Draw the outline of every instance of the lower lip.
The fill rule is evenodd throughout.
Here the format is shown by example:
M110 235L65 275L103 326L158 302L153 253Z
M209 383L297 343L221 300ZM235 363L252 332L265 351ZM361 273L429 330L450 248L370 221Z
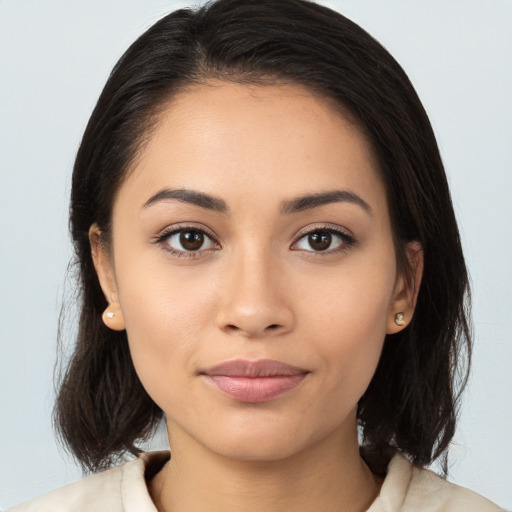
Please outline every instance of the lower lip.
M237 377L218 375L207 375L207 380L215 387L223 393L236 400L242 402L258 403L268 401L296 387L303 381L307 374L264 377Z

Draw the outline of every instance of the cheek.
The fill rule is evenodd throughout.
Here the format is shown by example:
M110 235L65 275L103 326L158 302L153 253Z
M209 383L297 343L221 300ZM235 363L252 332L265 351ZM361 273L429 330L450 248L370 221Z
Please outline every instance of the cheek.
M385 334L388 315L394 294L395 266L394 260L374 261L370 258L361 259L357 265L352 265L332 271L320 273L311 278L307 276L303 280L303 289L301 295L306 296L307 308L310 312L308 316L319 318L322 328L330 329L336 331L341 335L358 338L362 341L372 337L371 332Z
M357 401L365 391L377 367L386 334L387 322L394 289L394 261L380 265L368 265L363 268L341 274L335 279L326 280L310 302L308 312L313 330L311 336L317 333L318 347L322 354L322 359L327 368L325 388L336 395L338 400L345 396L350 396Z
M123 284L119 289L119 298L125 320L130 351L136 371L147 392L161 408L165 409L164 404L166 396L180 385L180 379L190 376L193 372L194 355L203 338L201 334L212 318L212 301L199 276L192 273L188 275L167 269L147 266L144 271L135 272L131 266L119 265L119 282Z

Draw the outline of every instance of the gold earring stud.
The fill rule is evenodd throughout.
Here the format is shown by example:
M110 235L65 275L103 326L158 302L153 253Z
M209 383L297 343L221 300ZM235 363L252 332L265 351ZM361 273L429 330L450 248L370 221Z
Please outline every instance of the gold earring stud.
M396 314L394 319L396 324L400 326L406 325L405 324L404 313L402 312L400 312Z

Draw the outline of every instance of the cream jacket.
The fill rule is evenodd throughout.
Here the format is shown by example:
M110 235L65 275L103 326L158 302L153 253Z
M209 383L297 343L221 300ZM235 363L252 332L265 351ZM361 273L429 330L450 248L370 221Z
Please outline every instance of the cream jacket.
M9 512L157 512L148 492L146 481L147 475L154 475L169 458L169 452L163 451L144 453L138 458L123 465L89 477L63 487L38 498L12 508ZM459 486L450 483L429 471L415 468L402 455L395 455L391 462L379 495L367 512L498 512L503 510L478 494Z

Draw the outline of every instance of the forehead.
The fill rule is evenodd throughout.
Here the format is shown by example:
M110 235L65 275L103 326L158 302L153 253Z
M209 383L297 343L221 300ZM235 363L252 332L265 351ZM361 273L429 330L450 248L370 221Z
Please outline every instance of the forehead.
M332 101L322 98L299 86L281 85L277 86L244 85L219 81L187 88L173 97L163 110L149 141L143 148L118 195L140 196L142 202L161 187L190 188L223 197L228 201L244 194L246 202L254 198L256 205L264 198L266 203L273 199L277 201L306 193L342 188L360 192L364 190L371 201L385 202L385 194L372 148L358 127L337 109Z

